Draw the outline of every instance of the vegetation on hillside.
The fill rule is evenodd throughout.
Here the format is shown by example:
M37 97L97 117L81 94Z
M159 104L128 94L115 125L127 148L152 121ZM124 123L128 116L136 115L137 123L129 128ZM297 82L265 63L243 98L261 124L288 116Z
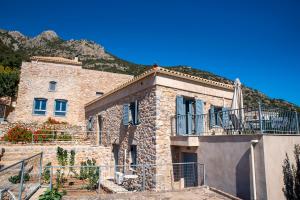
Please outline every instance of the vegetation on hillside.
M72 58L77 54L83 63L83 67L88 69L119 73L134 75L138 75L151 68L151 66L132 63L119 58L110 53L103 50L103 47L93 42L86 40L73 40L65 41L58 37L54 31L47 31L33 38L29 38L18 32L11 32L0 30L0 65L11 67L14 69L14 73L12 73L10 78L2 79L5 81L0 82L0 88L9 86L9 92L1 93L0 91L0 97L5 96L15 96L18 80L14 77L19 74L18 72L22 60L29 60L29 57L34 55L55 56L59 56L68 58ZM243 89L245 107L255 107L260 100L265 106L288 109L292 109L296 108L300 112L300 107L286 101L279 99L273 99L254 89L244 86ZM188 66L168 66L169 69L188 74L201 77L207 79L232 84L233 81L206 71L192 68ZM1 75L4 71L0 71Z
M0 66L0 97L15 97L17 93L17 88L19 81L19 70L15 68L6 67Z

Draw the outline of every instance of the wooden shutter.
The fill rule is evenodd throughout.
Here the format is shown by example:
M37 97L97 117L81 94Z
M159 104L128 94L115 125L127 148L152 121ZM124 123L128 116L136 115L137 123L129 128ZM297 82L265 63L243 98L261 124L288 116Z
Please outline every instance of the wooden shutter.
M188 134L192 134L193 120L194 111L193 107L192 102L190 99L189 101L186 102L188 102L189 112L187 115L188 119L187 122Z
M229 128L229 110L228 112L229 109L225 107L223 107L222 110L222 122L223 128Z
M124 104L123 107L123 125L127 126L128 124L129 126L129 104Z
M212 128L216 125L215 118L214 106L211 106L209 113L210 119L210 128Z
M176 131L178 135L184 135L185 133L186 128L185 117L185 108L182 96L177 96L176 99Z
M203 134L204 130L204 104L202 100L198 99L196 99L195 104L196 109L195 126L195 131L197 135L199 135Z

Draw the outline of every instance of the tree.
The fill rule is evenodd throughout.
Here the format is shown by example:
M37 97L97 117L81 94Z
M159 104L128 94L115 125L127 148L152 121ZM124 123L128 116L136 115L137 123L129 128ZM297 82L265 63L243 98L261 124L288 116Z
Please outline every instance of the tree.
M284 163L282 167L283 168L283 172L284 178L283 176L284 182L284 186L283 191L285 196L287 200L300 200L300 145L295 145L294 150L295 165L290 163L290 161L288 156L286 153L286 159L285 157Z
M19 70L8 67L6 67L0 66L0 98L3 97L15 97L17 93L17 88L19 81Z

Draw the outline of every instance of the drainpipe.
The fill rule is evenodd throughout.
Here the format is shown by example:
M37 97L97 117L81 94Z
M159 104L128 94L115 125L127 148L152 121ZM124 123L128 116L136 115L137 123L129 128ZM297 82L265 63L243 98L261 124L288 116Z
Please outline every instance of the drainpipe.
M252 180L253 196L253 200L257 200L256 189L256 181L255 168L255 164L254 149L255 146L258 142L258 140L251 140L251 164L252 176Z

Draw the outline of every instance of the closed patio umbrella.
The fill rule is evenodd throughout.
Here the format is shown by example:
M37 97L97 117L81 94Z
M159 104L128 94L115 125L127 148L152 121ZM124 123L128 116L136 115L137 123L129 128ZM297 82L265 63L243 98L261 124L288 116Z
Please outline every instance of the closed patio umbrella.
M238 128L242 128L244 123L244 113L243 106L244 108L243 101L243 96L242 92L241 83L239 79L237 78L234 83L234 92L231 109L233 110L233 113L231 114L234 114L237 120L238 124ZM235 128L237 128L236 125Z

